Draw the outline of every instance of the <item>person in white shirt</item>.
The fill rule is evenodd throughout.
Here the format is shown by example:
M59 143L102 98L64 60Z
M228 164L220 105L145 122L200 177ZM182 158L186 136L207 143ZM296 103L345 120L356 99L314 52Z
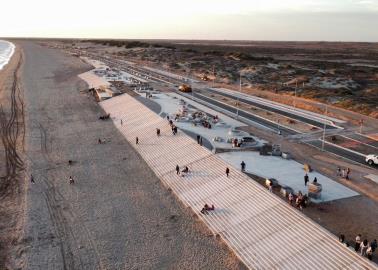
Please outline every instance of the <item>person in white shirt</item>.
M373 250L370 244L369 245L367 249L366 254L369 260L373 260L372 259Z
M360 252L361 256L365 256L368 254L366 254L368 247L368 241L365 239L360 245Z

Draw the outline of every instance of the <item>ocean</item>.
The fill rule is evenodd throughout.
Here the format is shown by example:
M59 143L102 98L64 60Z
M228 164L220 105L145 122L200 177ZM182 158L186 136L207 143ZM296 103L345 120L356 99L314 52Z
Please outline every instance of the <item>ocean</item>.
M14 52L15 46L13 43L6 41L0 40L0 70L8 63L10 59Z

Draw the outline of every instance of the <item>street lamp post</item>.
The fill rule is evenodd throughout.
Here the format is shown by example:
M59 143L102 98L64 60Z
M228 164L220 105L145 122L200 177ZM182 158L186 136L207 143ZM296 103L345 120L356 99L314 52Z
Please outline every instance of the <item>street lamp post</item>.
M192 100L194 101L194 90L190 82L190 75L191 67L191 63L189 63L189 67L187 76L188 78L187 77L188 83L188 85L191 89Z
M296 107L296 98L297 94L298 80L296 79L295 91L294 102L294 107Z
M239 115L239 95L237 95L237 104L236 102L237 114L236 119L238 119ZM242 87L241 77L241 73L240 71L239 85L239 89L240 93L242 93L242 89L241 85Z
M363 123L364 122L362 118L359 122L360 122L360 134L362 134L363 124Z
M215 67L213 64L213 75L212 88L214 88L215 82Z
M326 127L326 123L324 120L324 125L322 139L322 146L321 150L324 151L325 139ZM328 107L327 109L327 103L326 106L326 114L327 112Z

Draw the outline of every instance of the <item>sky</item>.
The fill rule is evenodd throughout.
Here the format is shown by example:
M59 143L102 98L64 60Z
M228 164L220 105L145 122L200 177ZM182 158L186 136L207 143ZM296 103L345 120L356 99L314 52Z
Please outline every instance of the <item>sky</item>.
M61 0L9 0L0 2L0 37L55 37L78 38L163 39L207 39L230 40L261 40L334 41L365 41L378 42L378 0L189 0L183 1L175 0Z

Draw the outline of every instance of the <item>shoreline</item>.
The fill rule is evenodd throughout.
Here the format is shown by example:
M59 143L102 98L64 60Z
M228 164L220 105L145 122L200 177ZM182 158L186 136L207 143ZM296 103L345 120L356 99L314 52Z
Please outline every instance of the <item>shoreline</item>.
M9 43L11 48L11 53L6 57L8 58L4 63L0 64L0 71L1 73L1 69L2 71L6 65L10 62L16 50L16 45L13 43L9 41L5 40L0 40L0 41L7 42Z

